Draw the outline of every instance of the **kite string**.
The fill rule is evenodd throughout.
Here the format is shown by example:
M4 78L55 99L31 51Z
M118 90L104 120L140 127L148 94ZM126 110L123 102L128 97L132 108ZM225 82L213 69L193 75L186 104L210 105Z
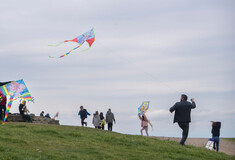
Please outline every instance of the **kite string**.
M58 43L60 44L54 45L49 45L47 46L56 47L66 42L63 42L65 41Z
M160 83L165 86L169 89L177 93L181 94L182 93L177 90L173 88L166 83L160 80L148 72L144 70L140 67L136 65L131 61L130 60L125 58L116 52L105 46L99 42L97 41L96 43L100 44L100 45L108 50L116 56L123 60L124 60L128 63L135 67L140 71L144 73L150 77L154 80L158 81Z

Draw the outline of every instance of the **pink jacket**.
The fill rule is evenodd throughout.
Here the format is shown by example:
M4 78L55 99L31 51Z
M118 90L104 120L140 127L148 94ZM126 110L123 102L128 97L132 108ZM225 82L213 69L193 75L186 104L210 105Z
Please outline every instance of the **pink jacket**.
M139 118L141 121L141 127L147 127L149 122L146 116L144 114L144 119L145 119L144 121L140 115Z

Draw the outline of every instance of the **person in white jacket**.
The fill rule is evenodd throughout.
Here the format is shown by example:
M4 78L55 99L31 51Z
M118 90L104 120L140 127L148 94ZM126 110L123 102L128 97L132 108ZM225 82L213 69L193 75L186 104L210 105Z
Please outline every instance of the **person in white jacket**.
M99 127L100 117L98 111L97 110L93 116L93 122L92 122L96 129L97 128Z

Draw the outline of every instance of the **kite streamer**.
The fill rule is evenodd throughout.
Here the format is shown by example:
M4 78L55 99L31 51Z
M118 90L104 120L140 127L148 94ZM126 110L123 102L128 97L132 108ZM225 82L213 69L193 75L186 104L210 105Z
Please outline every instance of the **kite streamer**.
M52 119L58 118L59 112L56 113L56 114Z
M7 118L13 102L14 100L14 98L15 97L11 96L8 103L6 110L4 119L2 123L3 124L5 124L5 122Z
M95 34L93 28L91 30L71 40L66 40L56 45L48 45L51 46L55 47L59 46L64 43L69 42L73 42L78 43L78 46L74 48L68 52L64 54L57 58L62 58L66 56L67 55L68 55L74 50L75 50L81 46L86 42L89 44L89 48L85 50L91 49L90 48L91 46L95 40ZM48 57L50 58L54 58L56 57L50 56ZM83 51L85 51L84 49Z
M151 103L149 101L145 101L145 103L144 101L138 109L138 115L144 115L142 114L146 113L146 111L147 111L149 107L149 103Z

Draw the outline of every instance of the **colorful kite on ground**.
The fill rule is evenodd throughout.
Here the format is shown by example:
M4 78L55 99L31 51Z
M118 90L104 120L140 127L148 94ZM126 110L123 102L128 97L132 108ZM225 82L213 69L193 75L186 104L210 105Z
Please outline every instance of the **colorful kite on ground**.
M78 46L74 48L65 54L60 56L60 57L57 58L62 58L69 54L74 50L75 50L81 46L82 46L83 43L86 42L89 44L89 48L87 50L89 49L95 40L95 34L93 28L91 30L71 40L66 40L56 45L50 45L48 46L52 46L56 47L66 42L73 42L78 43ZM56 58L54 57L48 56L51 58ZM83 51L85 51L84 49Z
M56 113L56 114L52 119L58 118L59 112Z
M145 103L144 101L138 109L138 115L144 115L142 114L147 112L145 111L147 111L149 107L149 103L151 103L149 101L145 101Z
M206 148L210 150L214 149L213 148L214 142L213 138L210 138L206 144L205 147Z
M10 110L12 104L14 100L18 99L19 97L22 101L22 99L26 99L26 100L34 102L34 100L30 93L29 93L28 89L25 84L23 80L23 79L15 81L14 81L5 85L1 86L0 87L0 92L6 96L10 96L10 97L6 110L5 117L3 121L3 124L5 124L5 122L8 116L8 114Z

